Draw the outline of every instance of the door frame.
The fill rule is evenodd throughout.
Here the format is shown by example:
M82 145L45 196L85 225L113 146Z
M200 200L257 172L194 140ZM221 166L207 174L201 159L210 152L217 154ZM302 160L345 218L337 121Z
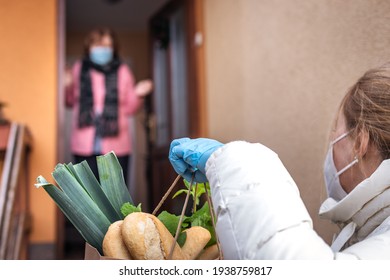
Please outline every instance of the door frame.
M149 24L152 24L154 19L168 17L178 8L184 5L186 36L185 40L186 44L187 70L188 108L194 108L194 110L189 110L188 115L189 120L188 125L189 131L187 136L191 138L208 137L206 98L205 85L205 66L204 33L203 16L204 0L172 0L151 16ZM147 100L146 105L147 120L145 126L146 126L147 148L147 167L146 174L148 189L148 210L153 211L156 205L163 194L161 188L166 188L167 181L175 174L161 174L156 171L156 166L166 166L166 163L159 165L156 160L168 160L166 156L167 151L159 151L159 149L154 149L152 144L156 128L155 120L153 114L155 110L151 95ZM153 34L149 33L149 38L150 76L152 76L154 67L153 62L154 48L153 43L154 41ZM172 168L172 171L167 173L175 173ZM160 189L156 190L157 185ZM149 30L153 27L150 25ZM166 208L170 208L169 204Z
M188 43L189 70L188 77L190 93L190 103L198 110L190 110L190 119L195 121L190 121L190 137L194 138L199 137L208 137L207 113L206 90L205 56L205 42L204 19L204 0L190 0L188 3L188 7L187 12L189 33Z
M196 110L191 110L190 117L190 133L189 137L208 137L206 90L205 55L204 14L204 0L185 0L187 8L186 13L188 21L188 43L187 54L189 58L188 77L190 92L190 102ZM63 162L65 157L63 149L65 138L63 127L65 120L65 109L63 105L64 95L64 90L63 86L64 82L65 56L66 24L65 20L66 12L66 0L57 0L57 93L57 155L56 153L57 162ZM54 253L57 259L63 259L64 255L64 225L65 219L63 213L56 207L56 228L54 244L56 248ZM173 0L166 5L162 9L169 7L169 5L176 5L180 0ZM146 134L150 128L148 120L146 120ZM150 69L153 69L152 64L152 60L150 60Z
M64 126L65 119L64 96L64 80L65 58L65 49L66 27L65 16L66 18L66 0L57 0L57 74L57 144L57 162L64 162L64 158L65 158L63 149L65 140ZM64 229L65 217L58 207L56 207L56 218L55 247L55 254L57 259L64 259Z
M204 15L203 11L204 7L204 0L172 0L151 16L151 19L160 14L168 13L175 9L179 5L184 2L185 3L187 23L187 43L188 71L187 73L189 93L190 98L189 103L198 110L190 110L190 133L189 137L193 138L198 137L207 137L208 133L206 99L206 84L205 61L205 43L204 20ZM150 42L149 57L151 58L149 68L151 77L153 70L153 51L151 44ZM149 41L152 42L152 37L149 33Z

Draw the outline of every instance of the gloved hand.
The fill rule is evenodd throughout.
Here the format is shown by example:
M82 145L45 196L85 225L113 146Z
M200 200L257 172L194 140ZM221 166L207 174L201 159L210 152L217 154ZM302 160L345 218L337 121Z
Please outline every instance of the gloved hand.
M169 159L175 171L190 183L192 178L193 173L195 173L194 181L199 183L203 183L208 181L205 175L205 165L208 159L213 152L224 144L212 139L202 138L195 139L185 138L181 138L172 141L170 146Z

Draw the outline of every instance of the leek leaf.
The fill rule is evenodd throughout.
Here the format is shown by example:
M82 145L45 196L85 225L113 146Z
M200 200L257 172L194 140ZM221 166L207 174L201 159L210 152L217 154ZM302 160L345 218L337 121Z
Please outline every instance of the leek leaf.
M110 221L112 223L118 220L122 219L122 217L118 215L111 203L103 191L99 183L88 164L85 160L79 164L73 165L73 167L76 177L78 177L81 184L100 209Z
M57 205L79 232L84 239L92 246L95 247L102 255L102 241L105 235L106 229L102 229L97 226L94 221L90 220L83 212L84 208L77 205L61 190L57 187L49 183L40 175L37 179L37 184L34 185L38 187L43 187L50 197L54 200Z
M97 163L100 183L104 192L110 201L115 210L119 216L123 218L123 216L120 209L124 203L129 202L134 205L128 189L124 180L123 171L119 162L113 151L104 155L97 156Z
M69 198L76 207L81 209L83 214L89 218L95 225L105 233L111 223L105 215L99 208L82 186L81 186L79 182L66 166L62 164L58 164L52 174L53 177L63 191Z

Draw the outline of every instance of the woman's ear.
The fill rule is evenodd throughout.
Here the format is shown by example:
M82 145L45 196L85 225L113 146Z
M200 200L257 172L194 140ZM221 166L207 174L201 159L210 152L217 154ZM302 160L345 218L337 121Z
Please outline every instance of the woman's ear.
M357 157L361 159L362 158L365 156L368 150L369 146L369 142L370 138L369 133L365 130L361 130L357 135L355 143L355 147L354 147Z

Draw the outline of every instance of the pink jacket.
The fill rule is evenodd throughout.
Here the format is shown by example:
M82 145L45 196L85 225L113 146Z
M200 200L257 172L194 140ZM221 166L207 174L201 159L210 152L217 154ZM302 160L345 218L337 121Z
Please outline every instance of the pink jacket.
M141 102L141 98L137 97L134 90L135 82L132 72L126 64L122 64L118 70L118 116L119 134L114 137L106 137L101 140L102 155L113 150L117 156L121 156L131 154L132 148L131 137L129 129L129 116L135 113L140 106ZM95 130L94 126L83 128L78 127L79 98L80 94L79 90L81 63L80 61L73 66L72 73L72 85L66 88L66 107L73 107L72 121L71 150L73 154L84 156L89 156L93 155L93 149ZM91 72L91 83L93 94L94 110L98 112L102 112L104 107L105 95L105 79L104 74L92 69Z

